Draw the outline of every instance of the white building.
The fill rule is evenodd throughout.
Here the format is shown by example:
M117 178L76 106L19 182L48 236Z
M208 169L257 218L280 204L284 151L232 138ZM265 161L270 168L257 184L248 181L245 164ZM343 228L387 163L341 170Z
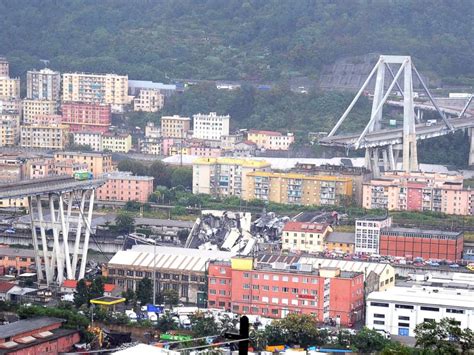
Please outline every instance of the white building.
M355 227L355 253L374 254L379 254L379 248L380 230L385 227L389 227L391 224L391 217L369 217L365 218L356 220Z
M138 96L134 98L133 103L133 107L134 111L153 112L157 112L163 108L164 102L164 95L159 92L161 91L154 89L140 89Z
M370 329L380 329L394 335L409 336L414 336L414 330L417 324L432 320L439 321L443 318L452 318L458 323L461 328L467 328L474 329L474 290L456 288L458 289L426 286L415 286L410 288L406 287L396 287L383 291L374 292L368 295L366 309L366 326Z
M75 145L84 145L89 146L95 151L101 151L103 150L102 145L102 133L100 132L84 131L80 131L78 132L74 132L72 133L73 137L73 141Z
M37 71L35 70L27 72L27 98L37 100L46 100L59 101L60 97L60 91L61 77L60 73L47 68Z
M230 121L230 115L223 116L219 115L215 112L211 112L208 114L200 114L193 115L193 137L196 138L208 140L221 140L221 137L225 135L229 135Z

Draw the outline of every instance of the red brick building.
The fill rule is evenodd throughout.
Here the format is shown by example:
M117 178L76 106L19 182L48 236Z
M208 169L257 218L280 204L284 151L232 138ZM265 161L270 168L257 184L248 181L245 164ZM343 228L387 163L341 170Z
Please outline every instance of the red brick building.
M345 272L335 268L327 268L313 269L312 265L294 264L276 261L271 263L245 258L233 258L231 263L219 262L211 262L208 271L208 307L213 308L222 308L231 310L236 313L258 315L271 318L282 318L291 313L311 314L316 317L318 321L323 322L331 319L342 325L350 326L362 318L364 310L364 287L363 274L355 272Z
M105 105L99 104L70 102L62 104L62 123L69 124L71 132L82 131L107 132L111 123L111 110L110 105Z
M72 350L73 345L80 341L80 336L77 330L60 328L64 320L58 318L48 317L32 318L11 323L6 325L0 326L0 354L30 355L31 354L56 354Z
M425 259L449 260L454 261L462 259L463 245L463 232L457 232L412 229L404 228L385 228L380 231L379 254L384 256L405 257L412 259L418 257Z

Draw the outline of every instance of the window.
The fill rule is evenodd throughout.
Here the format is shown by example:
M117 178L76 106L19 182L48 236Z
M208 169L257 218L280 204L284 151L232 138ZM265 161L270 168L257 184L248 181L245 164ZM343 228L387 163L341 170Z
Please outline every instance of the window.
M263 285L265 286L262 286L264 291L269 291L269 286L267 285Z
M289 292L289 288L287 287L282 287L282 292L287 293Z
M385 318L385 315L383 314L374 314L374 318Z
M371 306L380 307L389 307L389 304L388 303L372 302L370 304Z
M254 301L258 301L259 300L259 296L252 296L252 300Z
M242 295L242 299L247 301L250 300L250 296L248 295Z
M286 276L282 276L282 281L287 282L289 281L289 278Z
M293 277L292 280L292 282L294 282L298 283L299 282L299 278L297 277Z
M435 307L428 307L422 306L421 305L420 310L425 311L439 312L439 308Z
M249 307L247 306L243 306L243 312L248 312L249 311Z
M428 318L424 318L424 322L435 322L435 319Z
M220 282L221 285L225 285L226 284L226 280L225 279L221 279Z
M398 319L400 320L409 321L410 319L410 317L406 316L399 316Z
M216 284L216 279L215 278L211 278L210 280L210 284Z
M278 300L279 302L278 298L272 298L272 303L274 303L278 304Z
M209 291L211 295L216 295L216 293L217 293L215 289L210 289Z
M269 302L269 298L267 297L262 297L262 302L264 302L268 303Z
M281 302L283 304L288 305L288 299L282 299Z
M447 308L446 311L448 313L463 314L464 314L464 310L457 309L453 309Z
M272 289L273 292L278 292L279 291L279 287L277 286L273 286Z
M244 284L243 287L243 289L250 289L250 284Z
M414 309L414 306L410 305L396 304L395 303L395 308L402 309Z
M298 294L298 289L296 288L292 288L292 293L294 294Z
M255 290L259 290L259 285L252 285L252 289Z
M253 279L259 279L259 275L257 274L253 274Z
M249 273L243 273L243 277L245 278L249 278Z
M279 276L277 275L273 275L273 281L279 281Z
M225 296L226 295L226 291L224 290L220 290L219 293L220 295Z
M269 280L270 278L268 274L264 274L263 277L264 280Z
M297 307L298 303L298 300L297 299L293 299L292 301L291 299L291 304L294 305L296 305Z
M409 327L409 323L399 322L398 325L400 327Z
M385 325L385 322L380 320L374 320L374 324L381 325Z

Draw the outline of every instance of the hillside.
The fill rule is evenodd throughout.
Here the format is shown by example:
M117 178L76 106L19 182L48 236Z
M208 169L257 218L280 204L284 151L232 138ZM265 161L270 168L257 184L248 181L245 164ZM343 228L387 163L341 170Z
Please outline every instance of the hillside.
M217 79L260 81L278 81L300 76L317 78L323 66L343 57L375 52L413 55L421 71L435 73L447 82L472 84L474 73L474 47L472 41L474 34L472 2L468 0L435 1L419 0L360 0L348 1L310 0L288 1L264 0L159 0L45 0L39 1L17 0L0 0L0 54L7 56L12 62L12 75L23 75L27 69L41 66L40 59L50 60L50 67L63 71L76 71L128 73L131 78L166 81L170 78Z

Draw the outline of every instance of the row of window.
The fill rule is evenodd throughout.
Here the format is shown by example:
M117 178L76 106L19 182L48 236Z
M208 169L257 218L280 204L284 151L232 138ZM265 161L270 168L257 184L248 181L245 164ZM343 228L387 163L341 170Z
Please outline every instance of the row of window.
M156 279L161 279L179 281L179 280L184 281L200 282L204 283L207 279L205 277L193 275L189 276L190 275L182 275L165 273L161 274L160 272L156 272ZM140 271L117 269L110 269L108 274L113 275L124 276L126 273L126 276L144 277L151 278L152 276L152 272Z
M440 308L438 307L420 306L420 310L423 311L439 312ZM414 306L412 305L400 304L395 304L395 308L400 309L405 309L414 310ZM464 310L451 308L446 308L446 313L464 314ZM388 308L390 304L386 303L376 302L371 302L370 304L371 306ZM374 317L376 316L374 313ZM385 317L381 317L379 318L383 318Z
M291 282L299 283L299 282L317 284L319 279L315 278L303 277L302 278L294 276L293 277L285 276L281 276L281 281L288 282L289 283L291 278ZM272 275L272 277L268 274L263 274L263 280L268 280L272 279L272 281L280 281L280 275ZM243 274L243 278L250 278L250 273L244 272ZM259 274L253 274L253 279L259 279L261 275Z

